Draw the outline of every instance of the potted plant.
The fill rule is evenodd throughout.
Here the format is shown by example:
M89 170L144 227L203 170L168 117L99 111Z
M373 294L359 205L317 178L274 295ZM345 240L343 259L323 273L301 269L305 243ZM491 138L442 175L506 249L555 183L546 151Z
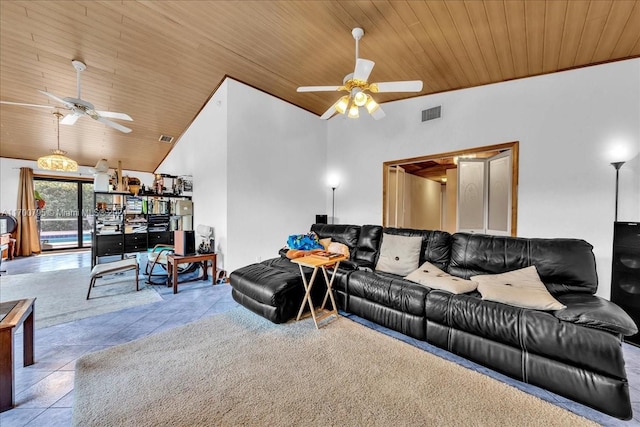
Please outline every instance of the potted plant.
M44 208L46 203L45 200L41 197L40 193L36 190L34 190L34 193L36 202L36 206L38 209L42 209Z

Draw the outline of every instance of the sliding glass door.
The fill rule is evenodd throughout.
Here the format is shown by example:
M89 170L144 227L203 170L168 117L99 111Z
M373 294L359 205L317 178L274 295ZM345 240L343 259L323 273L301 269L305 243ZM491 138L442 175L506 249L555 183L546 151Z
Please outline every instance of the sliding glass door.
M44 206L37 211L38 228L42 250L48 250L84 248L91 248L91 235L93 215L93 182L77 180L36 177L34 179L36 193L44 202Z

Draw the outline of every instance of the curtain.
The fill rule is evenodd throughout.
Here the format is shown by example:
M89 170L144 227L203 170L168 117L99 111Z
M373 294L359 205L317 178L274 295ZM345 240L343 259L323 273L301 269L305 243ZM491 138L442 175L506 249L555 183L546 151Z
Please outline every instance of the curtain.
M18 210L16 217L17 219L16 240L17 256L29 256L33 254L39 254L41 250L36 218L36 206L34 190L33 171L31 168L22 167L20 170L20 175L17 204Z

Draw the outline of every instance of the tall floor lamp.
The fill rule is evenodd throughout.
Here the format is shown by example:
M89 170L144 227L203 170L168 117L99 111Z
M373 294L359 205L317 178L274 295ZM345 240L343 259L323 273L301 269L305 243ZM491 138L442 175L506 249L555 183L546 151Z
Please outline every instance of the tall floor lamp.
M615 220L617 223L618 217L618 201L619 171L622 166L625 162L623 161L619 161L621 162L612 162L611 165L616 169L616 173L615 194Z
M329 187L332 189L332 219L331 223L335 225L335 191L340 185L339 179L338 177L334 175L329 177L328 182Z

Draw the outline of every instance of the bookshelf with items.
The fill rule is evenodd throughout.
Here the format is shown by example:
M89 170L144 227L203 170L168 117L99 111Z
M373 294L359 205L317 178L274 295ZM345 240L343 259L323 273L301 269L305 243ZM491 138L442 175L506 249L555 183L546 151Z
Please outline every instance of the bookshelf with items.
M192 229L192 209L190 196L170 195L143 195L135 196L125 192L94 192L95 217L92 244L92 266L98 263L100 257L118 255L123 259L125 254L130 253L143 252L159 244L173 245L173 231L181 229Z
M128 193L120 192L94 192L94 213L92 247L92 267L96 264L99 257L117 255L123 257L124 239L124 222L125 202Z
M151 248L158 244L168 244L173 245L174 230L187 229L192 229L192 221L191 196L169 195L145 195L143 203L143 209L146 213L148 242L148 247ZM183 212L183 206L189 205L188 212Z
M139 196L127 196L126 199L125 221L124 230L125 235L124 240L124 252L129 253L145 251L147 248L147 219L143 207L143 198Z

